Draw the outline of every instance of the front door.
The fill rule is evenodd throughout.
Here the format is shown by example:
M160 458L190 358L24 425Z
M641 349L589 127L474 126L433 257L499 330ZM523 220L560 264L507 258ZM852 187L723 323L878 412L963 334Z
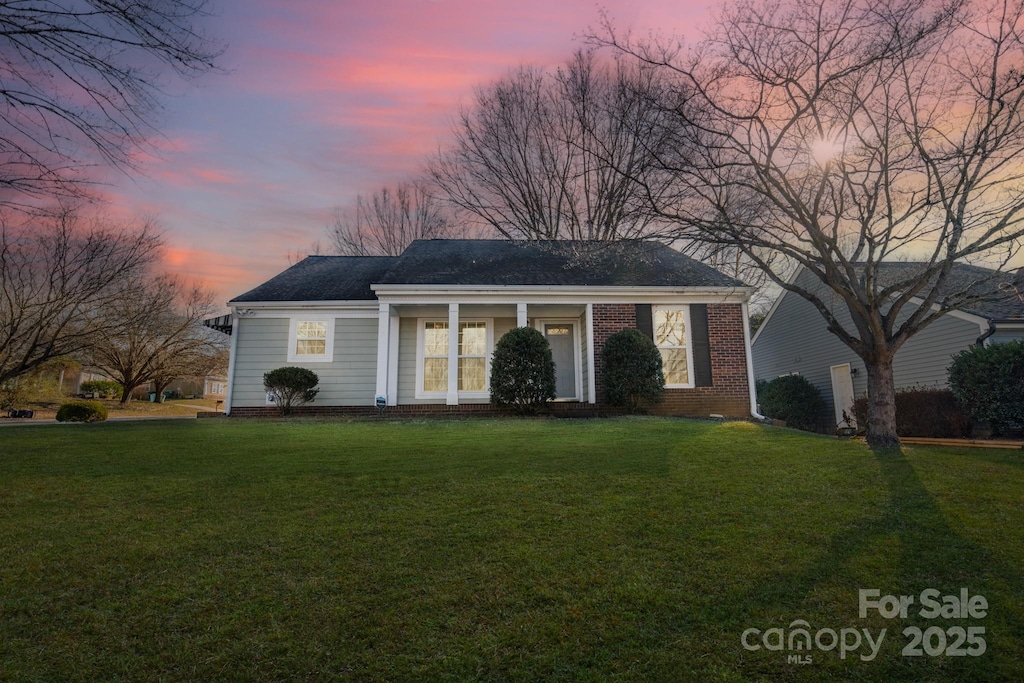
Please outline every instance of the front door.
M549 323L542 323L543 333L550 345L556 373L556 399L577 399L577 379L575 337L575 326L571 323Z

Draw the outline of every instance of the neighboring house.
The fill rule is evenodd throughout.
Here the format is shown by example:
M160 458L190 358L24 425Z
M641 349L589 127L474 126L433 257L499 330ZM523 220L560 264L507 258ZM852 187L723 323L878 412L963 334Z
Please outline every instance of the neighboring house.
M1019 279L1016 273L1002 273L964 264L956 264L949 277L947 289L953 293L973 284L991 293L991 300L970 305L963 310L951 311L908 340L894 357L894 378L897 389L910 387L943 388L947 386L947 371L953 355L976 344L1000 343L1024 337L1024 304L1019 293ZM825 320L812 304L796 294L784 290L773 306L751 341L756 379L769 379L788 374L800 374L819 389L837 423L842 422L842 411L852 414L851 406L855 398L867 394L866 368L859 357L828 330ZM902 278L910 269L920 268L919 263L881 263L880 277ZM854 330L850 316L838 295L832 295L832 310L846 330ZM820 292L826 288L807 271L798 273L796 285Z
M379 401L397 412L479 409L489 402L489 365L495 342L509 329L529 325L541 331L550 342L557 370L557 400L583 408L601 403L602 346L608 336L624 328L637 327L659 342L666 365L667 393L659 412L682 415L749 415L754 406L747 320L748 287L659 243L636 241L616 243L560 242L527 244L496 240L419 240L398 257L311 256L258 287L230 301L231 317L217 321L218 329L233 330L226 413L248 416L273 411L262 383L264 372L292 364L314 370L320 378L319 393L310 412L367 412Z

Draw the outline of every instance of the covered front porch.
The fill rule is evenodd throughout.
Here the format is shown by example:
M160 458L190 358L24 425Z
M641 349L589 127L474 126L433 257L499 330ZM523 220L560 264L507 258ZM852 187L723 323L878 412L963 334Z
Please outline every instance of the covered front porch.
M596 403L593 305L584 303L551 303L526 301L487 303L458 301L436 302L402 302L380 301L378 314L376 398L378 402L388 406L424 404L463 405L489 402L490 361L496 341L514 327L534 327L546 337L551 347L556 369L556 401Z

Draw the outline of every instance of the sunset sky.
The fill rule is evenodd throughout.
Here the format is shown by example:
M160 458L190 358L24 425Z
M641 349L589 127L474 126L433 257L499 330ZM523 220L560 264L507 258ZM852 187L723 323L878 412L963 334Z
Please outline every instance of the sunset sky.
M191 85L171 84L156 157L145 164L143 177L113 176L109 190L116 212L157 217L168 237L167 261L177 271L205 282L224 301L251 288L288 266L288 252L306 252L314 241L325 237L334 207L351 203L357 194L409 177L444 140L460 104L468 102L474 87L495 80L520 63L555 65L583 45L581 35L598 22L601 8L623 29L691 34L711 5L707 2L671 0L605 0L515 0L219 0L218 15L206 23L210 34L227 43L223 75L210 75Z

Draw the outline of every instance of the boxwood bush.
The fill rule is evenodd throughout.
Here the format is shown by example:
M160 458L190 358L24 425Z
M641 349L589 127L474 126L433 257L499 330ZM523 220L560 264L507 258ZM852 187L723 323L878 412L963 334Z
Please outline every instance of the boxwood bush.
M315 388L319 380L317 374L309 369L293 366L287 366L272 370L264 374L264 388L274 396L276 404L282 415L289 415L293 412L294 408L313 401L320 390Z
M664 379L661 354L652 339L636 329L624 329L607 338L603 352L603 378L606 403L615 406L625 406L632 412L644 412L650 405L660 401L664 393Z
M56 416L57 422L85 422L89 423L94 422L105 421L108 416L108 411L105 405L96 401L73 401L62 404L58 410Z
M958 402L974 419L989 422L996 433L1003 433L1024 428L1024 340L982 347L973 347L956 354L949 369L948 381L953 394Z
M757 396L761 414L774 419L785 421L788 427L809 431L820 431L825 426L827 406L818 389L801 375L786 375L770 380L761 380L756 383Z
M537 329L520 327L511 330L502 336L495 345L491 363L490 386L492 404L512 406L520 413L536 413L555 397L556 389L555 368L548 340Z

